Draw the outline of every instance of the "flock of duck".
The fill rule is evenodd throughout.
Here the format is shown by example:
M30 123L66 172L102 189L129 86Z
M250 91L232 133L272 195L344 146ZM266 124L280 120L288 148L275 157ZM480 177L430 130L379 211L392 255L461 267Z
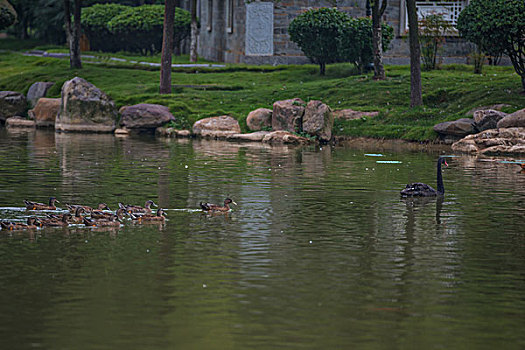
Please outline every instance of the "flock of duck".
M85 205L80 205L66 204L67 212L63 213L47 213L46 216L29 216L26 223L4 220L0 221L0 228L3 230L28 230L46 227L67 227L73 224L85 225L87 227L120 227L126 215L135 223L164 223L166 219L166 214L163 208L159 208L154 212L151 207L158 207L152 200L147 200L144 206L133 205L118 203L119 208L114 212L108 207L106 203L99 203L96 209ZM24 200L26 210L34 212L43 211L57 211L56 203L61 203L54 197L50 197L48 204ZM203 211L209 213L225 213L230 211L230 204L236 204L232 199L226 198L222 206L210 203L200 203L200 206Z
M5 230L14 230L35 229L41 227L65 227L71 224L82 224L88 227L117 227L121 225L126 214L134 223L162 223L166 221L164 209L158 208L154 214L150 206L158 207L151 199L145 202L144 207L135 205L125 205L118 203L119 208L113 213L105 203L100 203L96 209L83 205L76 205L66 204L68 212L60 214L48 214L44 217L31 216L27 218L27 223L23 223L8 221L0 221L1 228ZM418 182L409 184L400 192L401 197L420 197L443 196L445 191L442 178L441 167L442 164L448 165L444 157L439 157L437 164L437 172L436 176L437 184L437 190L426 184ZM55 197L51 197L48 204L25 200L24 201L27 210L32 211L50 211L57 210L56 203L59 203ZM232 199L226 198L222 206L214 204L200 202L200 207L204 212L213 213L225 213L230 211L230 204L236 204Z

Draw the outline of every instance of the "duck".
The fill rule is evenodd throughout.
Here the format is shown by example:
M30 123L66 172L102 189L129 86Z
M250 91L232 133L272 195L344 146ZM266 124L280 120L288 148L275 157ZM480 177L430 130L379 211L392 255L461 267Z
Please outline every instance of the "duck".
M122 220L126 211L122 208L118 208L115 213L108 212L104 212L100 210L95 210L91 211L90 215L90 219L95 220L109 220L112 215L117 215L118 220Z
M231 202L231 204L238 205L232 199L228 198L224 199L224 204L225 205L221 206L214 204L208 203L204 203L200 202L199 204L202 210L208 212L227 212L231 209L229 205Z
M110 213L105 212L102 210L112 210L104 203L99 203L97 209L91 209L87 211L89 212L91 217L96 219L103 218L107 218L112 214Z
M116 214L112 214L107 220L95 220L85 217L83 218L83 222L85 226L90 227L120 227L121 223L119 220L118 216Z
M93 209L92 207L83 205L78 205L66 204L66 206L73 215L78 207L82 207L86 213L88 213L94 210L100 210L98 211L106 210L110 210L106 203L99 203L97 207L97 209Z
M41 222L35 217L28 217L26 223L27 224L19 223L11 223L9 230L31 230L36 229L42 226Z
M55 202L56 203L60 203L55 197L51 197L50 196L48 205L41 203L32 201L24 200L25 205L27 210L56 210Z
M60 217L55 217L41 220L43 226L56 227L65 227L69 226L69 221L72 217L71 214L67 213L65 214L64 214Z
M135 222L139 223L148 222L164 222L165 220L165 214L164 209L160 208L156 211L156 215L148 214L141 215L137 216L132 213L130 213L131 219Z
M445 166L449 166L448 165L444 157L439 157L437 161L437 175L436 173L437 190L428 185L424 183L418 182L405 185L407 186L400 193L402 198L411 197L427 197L444 196L445 190L442 177L441 164L445 164Z
M119 207L125 209L127 213L139 214L143 213L146 214L150 214L152 213L151 206L152 205L156 207L158 206L151 200L147 200L144 207L133 205L125 205L125 207L122 203L118 203Z

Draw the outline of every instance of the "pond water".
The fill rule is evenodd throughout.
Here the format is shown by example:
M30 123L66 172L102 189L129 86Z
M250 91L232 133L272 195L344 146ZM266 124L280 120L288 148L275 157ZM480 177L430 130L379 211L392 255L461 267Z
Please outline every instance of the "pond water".
M209 141L156 139L152 136L119 138L109 135L75 135L0 130L0 218L22 220L31 214L23 208L23 199L43 201L54 195L63 203L95 204L105 202L114 210L119 202L143 205L149 198L167 210L168 220L164 225L133 225L127 220L120 229L47 228L32 232L0 232L0 349L255 349L298 348L312 349L345 348L387 349L470 348L525 348L525 175L518 166L462 155L448 159L449 167L443 170L446 194L443 200L403 201L398 194L407 182L422 181L435 186L435 161L443 151L413 151L394 146L312 147L299 148ZM200 201L222 202L227 195L238 203L228 215L206 216L198 210Z

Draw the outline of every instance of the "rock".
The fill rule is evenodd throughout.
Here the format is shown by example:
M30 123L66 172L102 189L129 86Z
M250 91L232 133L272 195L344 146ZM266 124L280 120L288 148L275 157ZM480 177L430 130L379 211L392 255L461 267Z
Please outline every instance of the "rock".
M241 141L258 142L262 141L266 135L270 133L269 131L258 131L253 133L237 134L233 134L228 136L227 139L229 141Z
M31 85L27 93L27 99L31 108L35 107L36 104L39 99L46 96L47 92L54 84L53 82L35 82L35 83Z
M118 128L114 130L114 134L120 136L130 135L129 134L129 130L125 128Z
M497 123L497 127L500 128L522 127L525 127L525 109L522 109L508 115L502 119Z
M258 108L248 114L246 122L249 130L254 131L258 131L264 128L270 128L272 125L272 110L265 108Z
M514 154L518 154L525 153L525 128L521 127L516 127L514 128L509 128L491 129L472 135L467 136L461 140L456 142L452 145L452 149L455 151L470 153L491 154L503 154L507 153Z
M56 117L60 109L60 105L61 101L59 98L45 98L43 97L39 99L34 108L28 111L30 118L34 119L37 127L54 127L55 123Z
M304 114L306 103L302 100L298 98L288 99L290 100L277 101L273 104L272 121L272 130L283 130L293 132L302 132L302 119Z
M180 130L173 128L158 127L155 131L157 135L167 137L184 138L191 137L191 131L187 130Z
M507 114L496 110L489 109L485 110L481 110L475 111L473 115L477 130L481 132L489 129L493 129L497 128L497 124L500 119L504 118Z
M221 116L215 117L206 118L199 120L195 122L192 129L194 134L202 137L215 138L224 138L232 134L240 133L240 128L239 124L237 120L229 116Z
M12 91L0 91L0 122L5 122L7 118L19 115L24 115L27 109L27 101L24 95L20 93Z
M307 144L312 142L312 140L296 135L284 130L279 130L281 131L276 131L270 132L263 137L262 142L265 143L274 143L295 144Z
M477 107L470 110L466 113L464 114L468 116L473 116L476 111L483 110L488 110L488 109L500 111L504 108L507 107L511 107L510 105L506 104L493 104L495 105L481 107Z
M6 127L28 128L34 128L35 126L35 121L33 120L26 119L20 116L13 116L15 117L8 118L6 121Z
M330 107L320 101L312 100L308 102L303 118L303 131L313 136L317 137L319 141L324 142L330 141L332 137L332 129L334 121L334 118Z
M337 119L349 120L360 119L364 117L374 117L380 114L376 111L372 112L365 112L357 111L350 109L344 109L342 110L333 111L334 118Z
M128 129L155 129L166 124L171 121L175 121L175 117L169 112L169 108L165 106L156 104L139 104L135 105L122 107L119 112L121 115L120 125L125 127Z
M437 124L433 127L434 131L442 135L452 135L459 136L463 137L467 135L476 133L477 131L474 119L466 118L462 118L457 120L445 122Z
M59 131L90 132L112 132L115 130L118 113L113 101L102 91L82 78L76 77L71 80L66 81L62 87L61 102L60 109L56 119L55 129Z

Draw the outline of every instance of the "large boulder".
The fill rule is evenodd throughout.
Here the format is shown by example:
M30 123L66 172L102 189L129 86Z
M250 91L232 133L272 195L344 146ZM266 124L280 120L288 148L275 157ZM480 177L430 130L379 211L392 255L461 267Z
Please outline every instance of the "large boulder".
M277 101L273 104L272 121L272 129L276 131L279 130L283 130L293 132L302 132L302 119L304 114L306 103L299 98L289 99L290 100Z
M434 131L442 135L451 135L456 136L463 137L467 135L476 133L477 131L476 125L474 119L466 118L462 118L457 120L440 123L433 127Z
M45 98L43 97L39 99L34 108L28 111L30 118L34 119L37 127L54 127L55 123L56 117L60 109L61 100L58 98Z
M156 104L139 104L135 105L122 107L119 111L121 115L120 125L128 129L150 129L152 130L164 125L171 121L175 121L175 117L170 112L168 107Z
M11 91L0 91L0 122L5 122L7 118L9 118L13 116L24 115L26 111L27 107L27 102L26 97L22 94L17 92Z
M61 102L59 113L56 118L55 129L59 131L86 132L113 132L116 127L116 122L118 114L114 102L102 91L92 84L81 78L76 77L71 80L66 81L62 87Z
M194 134L198 136L210 138L225 138L230 135L240 133L240 128L239 124L237 120L229 116L220 116L216 117L205 118L195 122L192 129Z
M249 130L254 131L259 131L265 128L270 128L272 125L272 110L265 108L258 108L248 114L246 122Z
M259 142L263 140L266 135L270 133L269 131L257 131L257 132L242 134L233 134L228 136L227 139L228 141L249 142Z
M491 154L503 154L507 153L512 154L525 154L525 128L517 128L509 128L491 129L472 135L470 135L456 142L452 145L452 149L455 151L470 153Z
M8 118L6 121L6 127L11 128L15 127L18 128L34 128L35 126L35 122L34 120L30 120L19 116L13 116L15 117Z
M303 131L310 135L315 136L322 142L327 142L331 140L332 136L332 129L334 121L334 117L329 106L320 101L312 100L307 104L303 118Z
M488 109L500 111L504 108L508 107L512 107L510 105L506 104L494 104L494 105L478 107L476 107L470 110L466 113L464 114L467 116L472 117L476 111L483 110L488 110Z
M489 129L493 129L497 128L497 123L508 114L496 110L490 109L486 110L479 110L475 111L473 117L477 130L481 132Z
M344 110L339 110L333 111L334 119L352 120L356 119L360 119L364 117L375 117L379 115L379 112L376 111L372 112L367 112L357 111L350 109L342 109Z
M54 84L53 82L35 82L35 83L31 85L27 93L27 99L29 103L31 108L35 107L36 104L39 99L46 96L47 92Z
M296 135L287 131L281 130L279 131L274 131L267 134L263 137L262 142L265 143L272 143L293 144L307 144L313 142L310 139Z
M500 128L522 127L525 127L525 109L522 109L508 115L500 120L497 124L497 127Z

